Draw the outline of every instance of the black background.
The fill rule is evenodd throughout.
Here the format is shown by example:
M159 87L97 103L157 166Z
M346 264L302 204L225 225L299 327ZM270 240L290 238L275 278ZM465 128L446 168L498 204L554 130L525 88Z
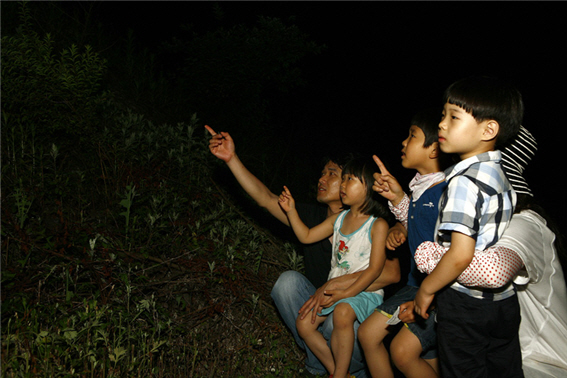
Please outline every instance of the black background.
M565 207L560 183L565 160L562 148L565 131L565 59L567 51L567 28L564 21L566 6L560 2L299 2L219 2L226 19L233 23L254 22L258 15L278 17L284 20L289 18L316 41L328 47L322 55L304 61L302 68L307 85L279 98L272 110L274 117L289 124L289 132L315 153L324 154L329 147L377 154L393 166L399 166L401 142L406 136L411 116L422 107L439 105L443 90L456 79L478 74L494 76L509 80L519 88L523 95L525 106L524 124L538 140L539 151L525 174L536 196L557 221L561 222ZM134 29L138 39L153 47L178 33L180 23L191 23L197 28L206 28L212 16L212 2L108 2L99 5L100 19L118 34L129 28Z

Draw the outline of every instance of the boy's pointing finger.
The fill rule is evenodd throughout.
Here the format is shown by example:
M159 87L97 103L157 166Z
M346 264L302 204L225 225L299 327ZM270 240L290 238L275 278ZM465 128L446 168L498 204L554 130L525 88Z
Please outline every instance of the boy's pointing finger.
M381 174L389 174L389 173L385 166L379 158L375 155L373 155L373 158L375 162L380 170Z

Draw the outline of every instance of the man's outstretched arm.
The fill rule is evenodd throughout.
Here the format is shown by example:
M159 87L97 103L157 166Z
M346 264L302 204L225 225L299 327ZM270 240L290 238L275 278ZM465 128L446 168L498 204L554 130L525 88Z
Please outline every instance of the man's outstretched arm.
M211 127L206 125L205 127L212 136L209 143L209 148L212 154L225 162L241 186L256 202L259 206L264 208L277 219L288 226L290 225L285 213L279 205L279 196L273 193L255 176L248 170L240 160L235 151L234 141L228 132L216 133Z

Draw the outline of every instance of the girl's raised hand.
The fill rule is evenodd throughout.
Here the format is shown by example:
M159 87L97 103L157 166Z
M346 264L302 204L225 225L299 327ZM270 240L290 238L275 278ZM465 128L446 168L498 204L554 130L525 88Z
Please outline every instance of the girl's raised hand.
M295 209L295 202L289 190L285 185L284 189L279 197L279 203L281 207L286 213L294 209Z
M228 163L229 160L234 156L235 152L235 148L233 140L228 132L224 132L216 133L210 126L206 125L204 126L209 132L212 136L209 142L209 148L212 154L218 158Z

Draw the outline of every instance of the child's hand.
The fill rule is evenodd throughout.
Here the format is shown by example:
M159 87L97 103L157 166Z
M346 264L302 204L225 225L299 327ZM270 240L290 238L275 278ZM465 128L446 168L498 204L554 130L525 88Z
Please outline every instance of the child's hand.
M398 229L392 228L390 230L386 240L386 247L390 250L394 250L398 247L402 245L406 240L406 237L404 233Z
M389 200L395 206L403 199L404 195L403 189L396 179L396 178L391 175L379 158L375 155L372 156L377 165L380 170L380 173L374 173L374 185L372 186L373 190L377 192L385 198Z
M415 322L414 303L414 301L410 301L400 305L400 310L398 316L399 319L403 322L407 324Z
M421 316L421 317L427 320L429 316L428 312L427 312L433 301L435 294L429 294L424 291L422 287L418 291L414 300L414 312Z
M279 198L279 203L281 207L286 213L294 209L295 209L295 202L289 190L285 185L283 190L282 193Z
M219 158L227 163L233 157L235 153L235 148L233 140L228 132L224 132L216 133L210 126L206 125L204 126L209 132L212 136L209 142L209 148L212 154Z

